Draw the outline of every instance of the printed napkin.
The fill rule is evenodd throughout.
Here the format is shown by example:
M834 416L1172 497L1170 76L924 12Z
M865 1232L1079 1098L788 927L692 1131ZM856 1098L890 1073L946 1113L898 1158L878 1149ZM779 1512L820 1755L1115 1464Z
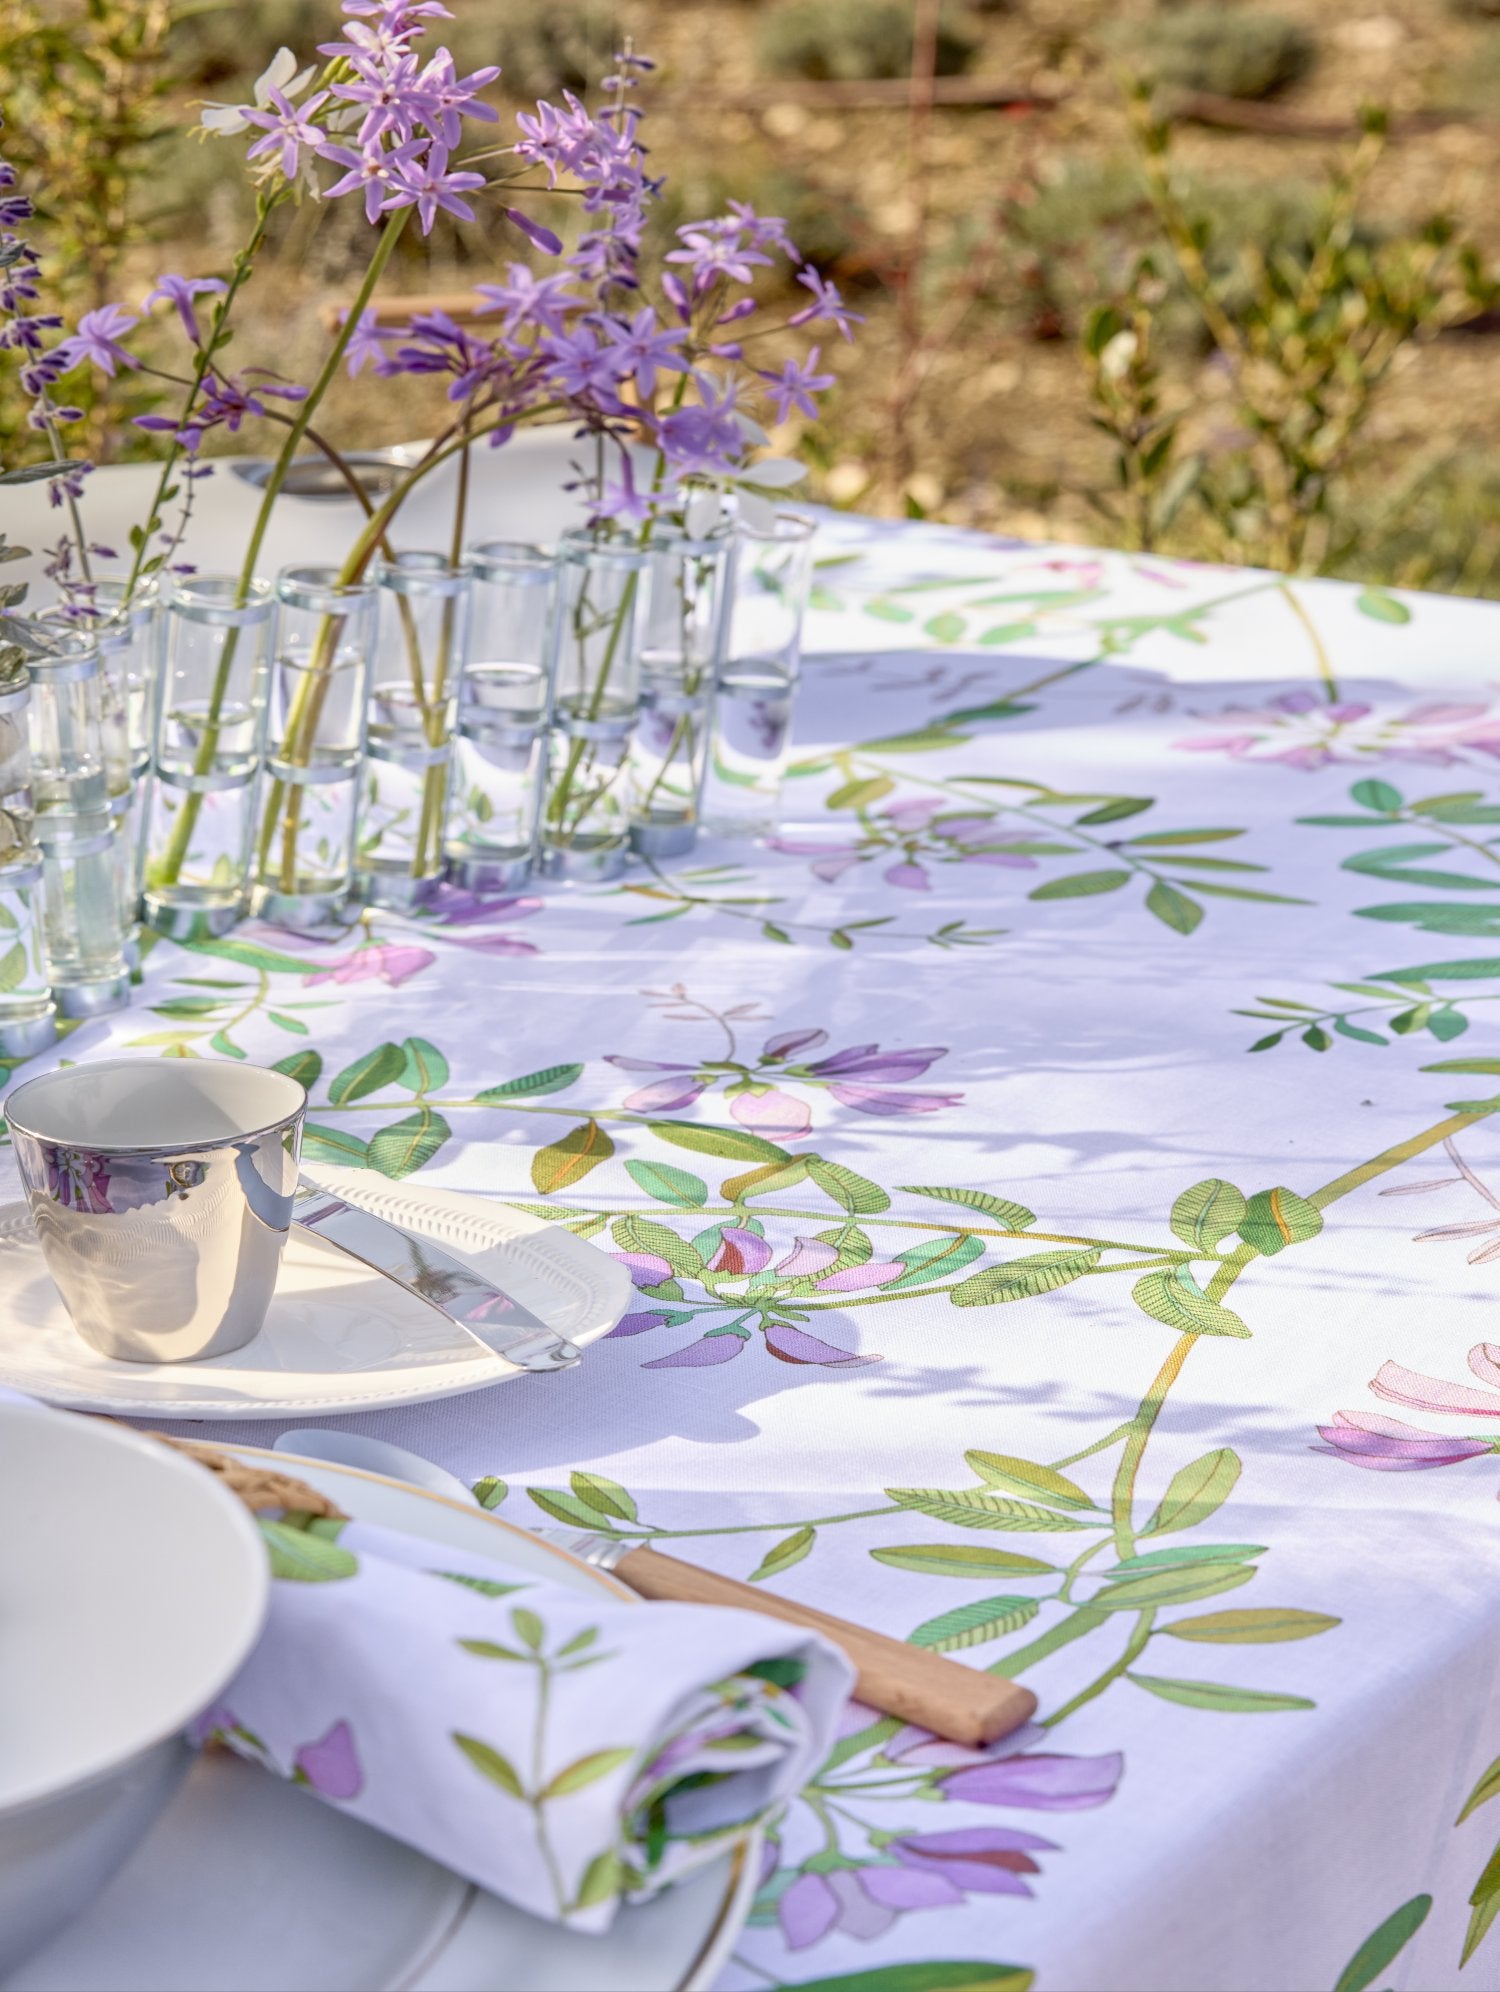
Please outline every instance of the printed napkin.
M268 1625L248 1664L192 1731L195 1741L216 1740L531 1912L585 1930L607 1929L621 1898L651 1894L715 1855L729 1836L776 1813L821 1763L853 1681L845 1656L815 1635L750 1612L663 1603L639 1605L509 1573L500 1565L368 1524L319 1520L307 1528L265 1521L274 1577Z

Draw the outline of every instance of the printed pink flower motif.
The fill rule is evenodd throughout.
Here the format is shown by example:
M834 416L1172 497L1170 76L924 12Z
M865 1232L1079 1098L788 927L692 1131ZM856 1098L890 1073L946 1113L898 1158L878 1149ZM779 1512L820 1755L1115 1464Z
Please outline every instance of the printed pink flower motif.
M1369 1386L1379 1397L1420 1410L1500 1417L1500 1380L1500 1345L1481 1343L1469 1350L1468 1363L1472 1373L1491 1388L1480 1389L1416 1372L1390 1361L1383 1364Z
M812 1109L790 1089L789 1082L820 1083L842 1104L871 1115L902 1116L933 1112L961 1103L962 1095L955 1092L899 1092L892 1089L922 1075L932 1063L946 1055L946 1047L918 1047L883 1050L876 1043L851 1047L809 1064L801 1056L828 1043L826 1030L800 1029L772 1034L764 1043L759 1060L728 1061L705 1065L608 1053L605 1060L624 1073L658 1075L627 1095L623 1103L628 1111L650 1114L676 1113L692 1105L723 1080L730 1086L729 1112L741 1126L780 1141L800 1140L812 1132Z
M763 1270L772 1260L772 1249L764 1238L751 1231L727 1225L721 1232L719 1242L707 1265L709 1271L735 1277L752 1275Z
M1339 1411L1331 1424L1318 1427L1323 1444L1313 1448L1364 1468L1381 1471L1411 1471L1445 1466L1500 1450L1500 1440L1434 1433L1382 1415ZM1470 1349L1467 1364L1483 1388L1417 1372L1391 1361L1382 1364L1369 1386L1376 1395L1407 1407L1437 1413L1500 1418L1500 1344L1479 1343Z
M775 1271L789 1277L812 1277L822 1272L838 1258L838 1249L831 1242L815 1238L798 1238L791 1253L777 1264Z
M903 1276L909 1268L900 1261L881 1261L872 1259L861 1264L847 1267L818 1281L819 1290L841 1292L862 1290L887 1284Z
M786 1091L775 1087L762 1093L737 1095L730 1104L731 1116L744 1127L773 1138L798 1139L810 1132L812 1124L811 1111L805 1103Z
M883 1361L879 1355L865 1355L837 1347L786 1323L773 1323L766 1329L765 1340L769 1352L782 1362L830 1367L865 1366Z
M352 1730L347 1721L339 1720L320 1739L299 1749L294 1759L294 1780L308 1784L326 1798L349 1800L358 1796L364 1785L363 1772L356 1752Z
M884 871L883 876L887 883L902 889L926 892L932 890L931 881L926 871L919 863L906 861L891 866Z
M399 986L434 963L437 956L426 948L392 943L376 943L361 948L325 969L308 977L308 986L326 983L351 984L366 980L381 979L394 988Z
M1218 716L1227 727L1173 743L1181 751L1224 754L1230 758L1277 763L1311 772L1335 763L1397 761L1433 767L1483 763L1500 758L1500 715L1483 702L1425 702L1398 713L1351 700L1330 704L1312 690L1297 690L1274 697L1261 707L1225 707Z

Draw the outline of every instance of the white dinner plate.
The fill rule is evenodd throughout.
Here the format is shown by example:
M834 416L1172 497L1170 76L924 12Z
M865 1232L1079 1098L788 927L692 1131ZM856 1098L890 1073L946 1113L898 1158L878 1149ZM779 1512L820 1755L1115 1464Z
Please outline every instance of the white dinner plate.
M158 1825L84 1916L0 1987L0 1992L672 1992L709 1987L719 1975L750 1907L759 1863L756 1835L648 1903L622 1909L607 1935L594 1936L561 1929L474 1888L434 1862L293 1786L237 1759L214 1753L200 1758ZM234 1445L223 1449L306 1479L352 1515L557 1582L632 1600L619 1581L495 1517L377 1475Z
M294 1226L264 1328L247 1346L224 1355L184 1365L125 1362L100 1355L76 1333L45 1265L25 1204L0 1205L0 1383L64 1407L109 1413L209 1419L300 1418L304 1413L347 1414L437 1399L508 1380L520 1374L430 1307L310 1232ZM305 1173L343 1198L432 1238L510 1292L559 1333L581 1346L597 1340L619 1321L631 1298L627 1267L548 1221L472 1195L391 1182L374 1172L318 1169Z

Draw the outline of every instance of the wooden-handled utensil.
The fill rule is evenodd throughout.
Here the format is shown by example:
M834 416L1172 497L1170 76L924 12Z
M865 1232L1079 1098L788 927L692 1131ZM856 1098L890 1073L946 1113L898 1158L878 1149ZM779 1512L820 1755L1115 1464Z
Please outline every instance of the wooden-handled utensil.
M974 1748L996 1741L1027 1721L1038 1706L1032 1691L1008 1680L968 1668L935 1653L648 1548L605 1537L542 1529L536 1531L615 1575L646 1599L743 1608L816 1630L842 1649L857 1670L856 1696L871 1707Z

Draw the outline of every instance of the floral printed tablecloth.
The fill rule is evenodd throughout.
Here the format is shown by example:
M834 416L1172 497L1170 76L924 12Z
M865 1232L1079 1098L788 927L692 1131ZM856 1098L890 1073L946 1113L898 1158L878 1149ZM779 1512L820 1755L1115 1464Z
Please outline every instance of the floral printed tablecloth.
M352 1423L440 1459L517 1521L562 1520L639 1537L1034 1685L1039 1723L992 1753L964 1753L854 1708L833 1758L782 1824L726 1985L1085 1992L1098 1988L1426 1988L1500 1984L1500 1639L1500 1092L1500 608L845 520L825 532L785 829L773 850L719 843L612 888L486 902L455 893L426 921L378 917L324 945L253 926L210 948L155 947L133 1010L70 1039L69 1057L124 1049L279 1061L311 1089L308 1155L540 1207L633 1267L635 1307L576 1372Z

